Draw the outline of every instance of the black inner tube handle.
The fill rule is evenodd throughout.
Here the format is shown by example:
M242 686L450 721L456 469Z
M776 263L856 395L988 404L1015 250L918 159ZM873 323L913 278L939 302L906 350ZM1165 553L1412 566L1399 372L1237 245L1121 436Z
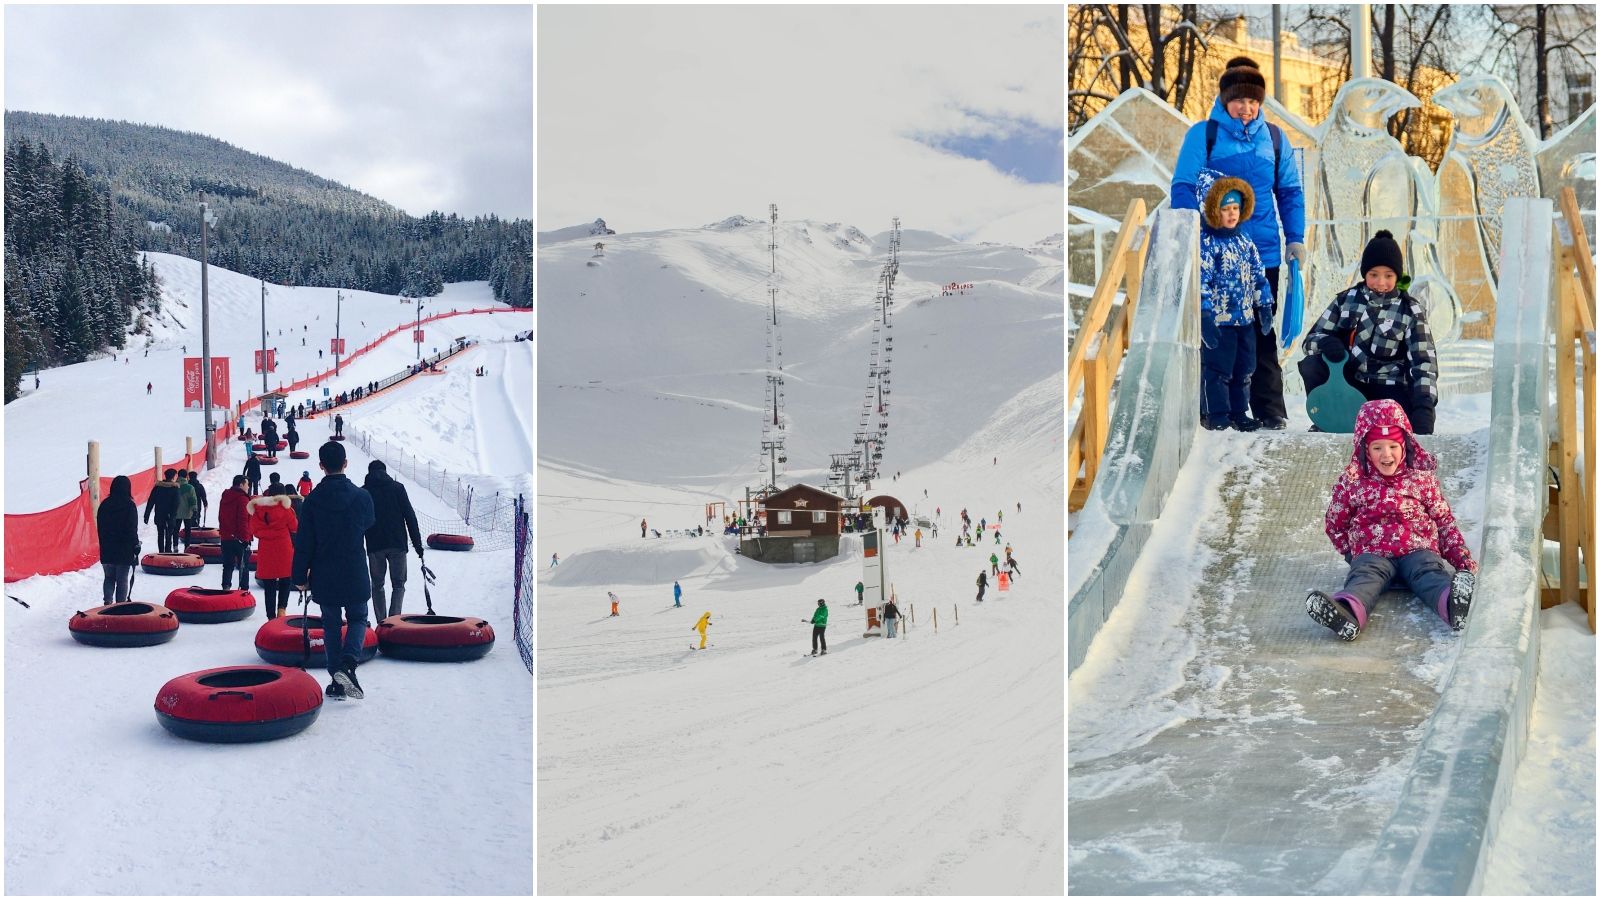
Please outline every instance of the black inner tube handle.
M238 696L248 700L253 698L253 694L247 691L229 690L223 690L225 691L213 692L208 699L213 700L223 696Z

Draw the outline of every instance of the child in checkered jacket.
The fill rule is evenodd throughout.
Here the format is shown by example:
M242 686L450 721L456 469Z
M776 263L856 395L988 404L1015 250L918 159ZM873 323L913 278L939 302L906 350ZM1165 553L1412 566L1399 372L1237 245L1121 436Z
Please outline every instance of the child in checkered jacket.
M1421 303L1405 292L1410 277L1403 275L1403 260L1399 244L1387 230L1380 230L1365 247L1360 262L1363 282L1339 293L1309 330L1302 347L1306 354L1298 366L1308 392L1326 382L1330 376L1329 363L1338 363L1348 355L1351 361L1344 366L1344 378L1368 400L1391 399L1401 404L1416 434L1434 433L1438 371L1436 351Z

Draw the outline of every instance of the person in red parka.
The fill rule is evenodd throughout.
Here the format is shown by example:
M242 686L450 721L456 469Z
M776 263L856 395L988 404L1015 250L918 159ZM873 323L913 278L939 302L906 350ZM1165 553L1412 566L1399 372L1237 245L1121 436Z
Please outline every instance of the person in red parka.
M256 577L265 588L265 606L268 619L285 616L287 612L293 549L292 535L298 530L298 519L291 505L291 489L284 484L269 488L267 495L250 500L247 505L250 515L252 529L258 541Z
M250 525L250 515L247 505L251 498L245 488L248 479L243 475L236 475L232 481L232 486L223 493L219 501L219 529L222 551L222 589L230 590L234 568L239 570L241 590L248 587L249 542L251 538Z
M1352 458L1335 484L1325 517L1325 533L1351 566L1343 589L1330 597L1314 589L1307 595L1307 614L1348 641L1359 635L1381 593L1393 582L1396 588L1407 588L1427 602L1454 631L1463 629L1469 611L1477 568L1435 474L1437 463L1419 444L1401 404L1391 399L1365 402L1357 415Z

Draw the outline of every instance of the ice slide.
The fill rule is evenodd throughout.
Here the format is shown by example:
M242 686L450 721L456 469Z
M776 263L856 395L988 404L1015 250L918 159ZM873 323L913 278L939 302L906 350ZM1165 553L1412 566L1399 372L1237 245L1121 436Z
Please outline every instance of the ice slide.
M1349 435L1196 433L1198 216L1193 211L1159 211L1100 476L1070 544L1068 892L1091 894L1468 893L1480 884L1482 859L1525 741L1537 661L1538 553L1544 497L1547 302L1552 258L1549 200L1508 201L1504 233L1522 237L1505 248L1495 338L1491 427L1484 433L1423 438L1439 459L1444 485L1481 567L1473 615L1465 631L1454 635L1413 597L1387 594L1360 640L1340 643L1304 614L1306 588L1338 586L1344 566L1320 532L1326 492L1350 453Z

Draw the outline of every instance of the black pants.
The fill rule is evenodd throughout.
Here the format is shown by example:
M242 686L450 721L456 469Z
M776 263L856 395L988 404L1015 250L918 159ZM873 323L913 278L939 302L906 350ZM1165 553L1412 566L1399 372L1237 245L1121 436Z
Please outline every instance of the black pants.
M177 552L177 520L171 515L157 517L155 522L158 532L158 552L165 553L172 553Z
M821 651L826 653L825 626L814 626L812 636L812 653L816 655L820 642Z
M1250 329L1256 340L1256 366L1250 382L1250 409L1257 420L1276 419L1288 419L1283 395L1282 372L1278 356L1278 342L1275 328L1267 334L1262 334L1258 326ZM1266 275L1274 298L1279 298L1279 267L1266 268Z
M986 584L979 584L976 598L977 602L982 602L986 588Z
M249 547L247 542L236 540L223 540L221 544L222 550L222 564L223 574L222 587L225 591L231 588L233 570L238 567L240 577L240 589L248 589L248 569Z
M267 619L276 618L278 609L287 609L289 602L289 595L291 588L290 577L279 578L263 580L264 592L264 604Z

